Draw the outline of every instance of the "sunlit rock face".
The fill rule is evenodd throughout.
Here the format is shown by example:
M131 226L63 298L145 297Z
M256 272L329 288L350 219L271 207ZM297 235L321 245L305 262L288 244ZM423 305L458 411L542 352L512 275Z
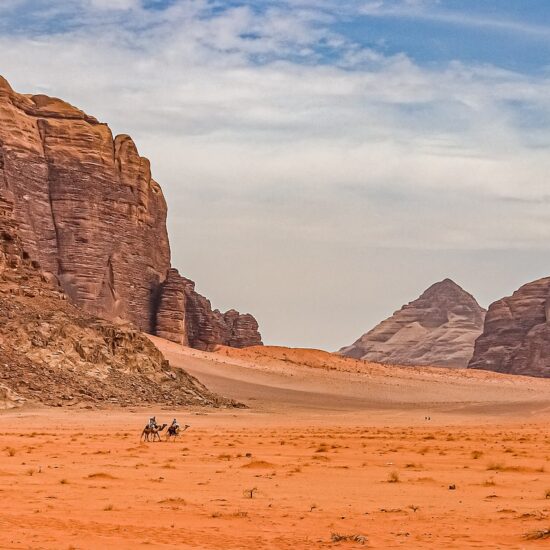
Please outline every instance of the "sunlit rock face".
M488 309L483 332L476 342L474 353L468 368L489 370L512 374L519 374L542 377L550 377L550 276L524 285L511 295L494 302Z
M431 286L417 299L404 306L387 319L362 336L353 344L340 350L341 354L358 359L400 365L414 365L465 368L472 356L475 340L482 333L485 311L473 297L450 279L446 279Z
M194 301L185 297L186 282L170 267L170 249L166 226L167 207L161 188L152 177L149 161L140 156L132 139L128 135L113 136L108 126L62 100L41 95L32 96L15 93L6 81L0 77L0 183L12 204L21 240L28 254L59 280L62 289L72 302L90 313L107 319L129 321L142 330L185 344L189 343L188 332L199 333L197 340L201 340L201 328L192 326L194 316L185 310ZM232 328L234 324L231 314L217 344L244 346L248 341L261 342L261 338L252 323L239 322L239 331Z

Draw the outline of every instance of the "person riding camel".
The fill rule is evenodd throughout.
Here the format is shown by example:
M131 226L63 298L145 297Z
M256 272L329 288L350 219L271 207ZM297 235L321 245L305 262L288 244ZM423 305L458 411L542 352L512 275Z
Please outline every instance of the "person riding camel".
M175 431L179 430L180 426L176 419L177 418L174 418L171 425L171 428Z
M150 429L155 429L159 426L158 425L156 421L156 417L154 416L150 418L149 421L148 425Z

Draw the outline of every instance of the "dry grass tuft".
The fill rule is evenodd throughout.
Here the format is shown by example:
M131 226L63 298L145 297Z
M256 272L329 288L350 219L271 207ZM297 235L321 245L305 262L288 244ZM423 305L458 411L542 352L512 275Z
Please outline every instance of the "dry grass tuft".
M118 479L110 474L100 472L99 473L95 473L87 475L87 479L109 479L111 480Z
M546 529L538 530L525 534L525 538L529 540L541 540L550 538L550 528Z
M388 483L396 483L400 482L399 472L398 474L398 472L394 470L395 471L390 472L388 476Z
M187 505L186 500L180 497L174 497L172 498L168 498L158 501L159 504L168 504L175 505L173 504L182 505Z
M258 491L257 487L252 487L254 488L248 489L243 491L243 495L247 498L253 499L255 493Z
M356 542L362 545L366 544L368 540L366 536L356 534L354 535L344 535L337 533L331 533L331 542Z

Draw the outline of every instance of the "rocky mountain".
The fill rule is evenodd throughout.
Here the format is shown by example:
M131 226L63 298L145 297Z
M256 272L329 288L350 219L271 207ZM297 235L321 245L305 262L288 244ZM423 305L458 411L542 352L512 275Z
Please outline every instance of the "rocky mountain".
M341 349L339 353L349 357L375 362L402 365L415 365L465 368L472 356L475 339L482 333L485 312L473 297L450 279L446 279L431 286L417 299L404 306L361 337L352 345Z
M126 135L113 136L108 126L62 100L41 95L16 94L4 78L0 77L0 182L6 197L12 204L22 244L30 257L39 262L44 271L56 277L69 300L89 313L111 320L129 321L141 330L185 344L197 345L202 348L217 344L239 347L262 344L257 323L250 315L242 315L232 310L224 314L212 309L208 300L196 293L192 282L180 276L170 265L170 250L166 226L167 207L160 186L152 177L149 161L140 156L132 139Z
M169 405L235 405L235 403L215 395L181 369L171 368L160 352L145 335L130 325L116 325L88 314L70 303L55 277L41 269L40 264L25 251L18 235L18 225L13 216L13 205L0 186L0 408L17 405L27 401L36 401L49 405L96 406L108 404L125 405L144 405L150 403L163 403Z
M503 373L518 374L550 378L550 276L524 285L510 296L499 300L490 305L486 317L482 335L476 341L473 356L467 368L490 370Z

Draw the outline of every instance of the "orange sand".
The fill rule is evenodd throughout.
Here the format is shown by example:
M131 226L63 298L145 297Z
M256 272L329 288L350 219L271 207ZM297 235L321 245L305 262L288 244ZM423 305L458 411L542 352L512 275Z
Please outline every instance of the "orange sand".
M1 548L95 549L178 548L220 549L237 548L547 548L550 539L529 541L524 534L550 528L550 429L550 381L495 376L487 373L452 374L447 392L437 369L404 372L390 378L382 371L359 373L293 364L284 369L267 349L268 360L255 357L256 371L247 352L232 359L227 353L213 356L156 341L172 359L229 396L247 400L250 410L135 411L113 410L22 409L2 413L0 436ZM148 416L155 413L162 422L174 417L193 426L175 443L139 443L139 434ZM331 542L331 534L366 536L368 542Z

